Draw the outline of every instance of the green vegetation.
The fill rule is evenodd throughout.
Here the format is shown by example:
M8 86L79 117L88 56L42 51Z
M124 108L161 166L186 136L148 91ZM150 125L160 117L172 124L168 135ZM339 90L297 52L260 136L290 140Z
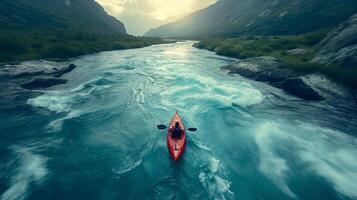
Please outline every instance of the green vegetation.
M166 43L162 39L145 37L135 37L128 35L122 35L118 34L114 35L101 35L93 33L78 32L58 31L39 32L31 31L9 31L7 32L0 32L0 62L7 62L37 59L67 58L101 51L125 49L134 48L138 48L161 43Z
M273 56L284 62L286 67L296 71L308 73L311 72L316 72L324 74L334 80L347 85L357 88L357 70L336 65L322 65L310 62L316 52L315 45L319 43L323 39L327 32L322 31L320 32L316 32L303 35L291 36L247 36L236 38L214 38L202 40L194 45L194 47L213 51L220 55L228 56L242 59L261 56ZM287 53L287 50L295 49L299 48L307 50L306 54L295 54Z

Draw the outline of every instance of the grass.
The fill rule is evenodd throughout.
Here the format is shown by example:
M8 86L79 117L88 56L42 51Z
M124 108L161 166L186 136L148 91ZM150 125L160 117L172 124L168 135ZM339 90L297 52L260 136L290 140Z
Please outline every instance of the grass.
M238 58L242 59L261 56L273 56L284 62L286 67L300 72L309 73L317 72L328 76L333 80L357 89L357 69L349 68L337 65L322 65L310 62L313 58L316 52L315 45L319 43L326 35L326 31L320 31L302 35L282 36L247 36L235 38L214 38L206 39L194 44L194 47L213 51L220 55ZM286 52L294 48L301 48L307 50L307 53L303 55L294 55Z
M54 31L41 32L31 31L8 31L6 32L0 32L0 62L8 62L28 60L66 58L103 51L136 48L144 47L155 44L165 43L166 42L159 38L137 37L126 35L100 35L92 33L84 32Z

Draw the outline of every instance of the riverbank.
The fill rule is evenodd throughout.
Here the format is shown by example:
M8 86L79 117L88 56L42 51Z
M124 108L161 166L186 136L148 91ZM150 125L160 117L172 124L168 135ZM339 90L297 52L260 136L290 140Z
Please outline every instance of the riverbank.
M290 69L296 72L306 74L313 73L317 73L325 75L335 81L356 89L357 87L357 69L340 66L335 64L327 65L323 65L311 62L314 57L317 50L315 46L326 36L326 32L322 31L323 32L316 32L303 35L293 36L269 36L251 37L253 36L234 38L220 38L206 39L199 42L194 45L195 48L205 49L216 52L217 54L242 59L266 56L277 58L281 64L280 67Z
M101 35L89 32L63 31L25 31L27 32L19 31L4 31L0 33L0 62L10 62L30 60L49 59L63 59L97 52L104 51L125 49L138 48L157 44L168 43L170 42L159 38L141 37L136 37L124 34L122 35L117 34L115 35Z

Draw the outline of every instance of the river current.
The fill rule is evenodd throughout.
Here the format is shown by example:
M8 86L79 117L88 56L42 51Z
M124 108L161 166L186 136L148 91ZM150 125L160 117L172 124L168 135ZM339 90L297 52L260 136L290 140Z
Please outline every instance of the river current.
M266 84L249 80L237 75L228 75L219 68L234 61L230 58L218 56L211 52L192 48L192 42L181 42L173 44L157 45L140 49L104 52L75 58L70 61L78 66L74 71L65 75L68 83L43 90L26 90L2 80L0 96L0 194L2 200L15 199L357 199L357 108L352 104L332 104L327 101L315 102L300 100ZM166 145L167 132L155 128L159 124L168 124L176 110L183 117L186 127L196 127L199 131L188 134L186 152L177 164L171 160Z

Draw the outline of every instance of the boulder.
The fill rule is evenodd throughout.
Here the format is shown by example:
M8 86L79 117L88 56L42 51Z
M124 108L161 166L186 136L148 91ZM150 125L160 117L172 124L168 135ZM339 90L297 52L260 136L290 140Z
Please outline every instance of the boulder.
M67 65L64 63L60 63L48 61L28 61L18 64L5 64L7 65L0 66L0 77L21 78L31 77L36 76L52 76L59 77L74 70L77 66L73 64Z
M284 79L298 76L298 74L290 69L284 68L284 63L273 57L265 56L257 57L240 60L230 65L223 67L222 69L228 70L230 74L239 74L245 77L258 81L273 83L285 80Z
M315 91L325 99L331 101L339 102L342 101L345 103L349 102L351 103L355 102L354 93L355 93L353 88L346 87L329 79L328 77L322 74L316 73L312 74L309 74L301 77L302 80Z
M324 54L321 55L317 54L315 58L314 57L313 62L321 64L340 64L347 67L356 67L357 65L357 44L355 45L354 45L347 47L341 49L336 52L331 52Z
M291 78L283 81L280 86L283 90L289 93L302 99L308 100L312 100L317 101L325 99L317 92L308 85L300 78Z
M41 77L37 77L27 83L21 85L22 88L33 90L34 89L42 89L50 87L61 84L64 84L68 81L64 79L55 78Z
M77 66L74 64L70 64L68 67L60 69L55 68L55 72L53 72L54 76L57 77L61 77L61 76L74 70Z
M316 101L325 99L321 95L307 84L302 78L304 74L302 74L286 68L284 63L273 57L260 57L250 58L238 61L230 65L222 67L223 70L227 70L229 74L238 74L244 77L254 80L258 81L265 82L275 87L282 89L288 93L293 95L302 99Z

